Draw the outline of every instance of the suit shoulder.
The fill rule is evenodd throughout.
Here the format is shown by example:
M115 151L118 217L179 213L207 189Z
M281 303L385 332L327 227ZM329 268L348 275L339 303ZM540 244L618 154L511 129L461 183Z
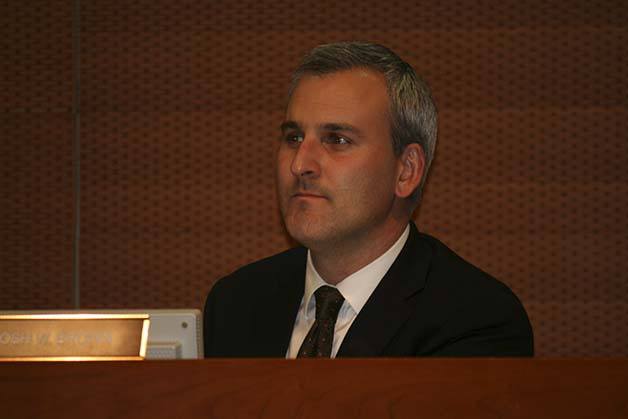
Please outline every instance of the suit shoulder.
M476 291L481 290L490 290L515 296L509 287L504 283L464 259L442 242L436 238L427 234L419 233L419 238L429 246L432 252L432 258L430 268L430 276L437 277L439 282L443 285L449 286L453 286L461 292L466 292L470 288Z
M500 318L504 320L516 318L529 325L527 314L520 300L509 286L465 260L439 240L426 234L420 234L420 238L430 245L432 253L431 263L425 286L438 300L449 301L448 306L451 310L449 315L456 313L467 313L469 320L474 318L494 321Z
M241 267L228 275L219 279L214 285L211 292L221 292L236 291L244 288L249 292L257 287L264 286L267 281L277 277L289 270L304 268L307 253L307 249L300 247L296 247L251 263Z
M443 335L449 337L449 341L438 354L443 355L467 356L478 355L529 356L533 354L533 333L529 319L521 301L507 285L463 259L441 242L433 237L421 233L421 239L430 245L432 253L432 261L425 286L434 301L442 301L439 310Z

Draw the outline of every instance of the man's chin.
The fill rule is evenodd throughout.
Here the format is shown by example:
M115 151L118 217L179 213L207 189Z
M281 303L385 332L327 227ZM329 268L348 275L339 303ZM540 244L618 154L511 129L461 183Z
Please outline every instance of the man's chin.
M286 221L286 229L288 233L295 241L308 248L316 248L329 240L329 234L321 226L309 224L293 224Z

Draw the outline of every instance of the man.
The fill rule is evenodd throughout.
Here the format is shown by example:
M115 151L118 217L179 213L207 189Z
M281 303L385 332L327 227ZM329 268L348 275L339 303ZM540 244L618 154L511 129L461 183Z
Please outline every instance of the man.
M412 67L384 46L362 43L341 43L320 46L309 53L295 72L277 154L277 187L281 212L288 234L303 245L244 267L217 282L208 296L204 313L205 353L207 357L249 357L500 356L531 356L533 352L532 330L524 309L509 288L458 257L437 239L418 232L410 217L417 204L433 157L437 131L436 110L427 85L416 75Z

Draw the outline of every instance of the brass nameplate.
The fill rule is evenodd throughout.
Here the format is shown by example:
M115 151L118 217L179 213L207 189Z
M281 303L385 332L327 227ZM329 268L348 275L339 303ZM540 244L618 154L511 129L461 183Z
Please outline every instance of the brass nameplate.
M51 361L96 360L140 360L145 357L149 325L149 314L98 314L74 313L72 314L28 314L0 315L0 361Z

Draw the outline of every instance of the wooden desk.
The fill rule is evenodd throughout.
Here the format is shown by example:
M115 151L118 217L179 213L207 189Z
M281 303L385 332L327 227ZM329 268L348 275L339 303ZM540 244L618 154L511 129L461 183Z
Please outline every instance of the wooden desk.
M4 419L35 418L297 418L553 418L628 418L628 359L603 360L479 359L271 360L252 360L233 360L53 363L0 363L0 417Z

